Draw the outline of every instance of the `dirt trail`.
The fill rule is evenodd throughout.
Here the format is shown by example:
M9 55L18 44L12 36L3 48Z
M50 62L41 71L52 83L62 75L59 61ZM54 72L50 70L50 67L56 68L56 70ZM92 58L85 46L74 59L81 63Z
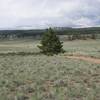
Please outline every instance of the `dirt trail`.
M100 59L98 58L89 57L80 55L81 56L77 55L72 55L74 56L66 56L67 58L72 59L82 60L94 63L99 64L100 64Z

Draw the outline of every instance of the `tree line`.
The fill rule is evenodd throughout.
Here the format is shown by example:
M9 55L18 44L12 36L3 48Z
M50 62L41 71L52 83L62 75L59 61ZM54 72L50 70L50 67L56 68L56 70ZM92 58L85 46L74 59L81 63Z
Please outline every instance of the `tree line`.
M57 35L61 36L66 35L67 36L67 40L83 39L91 38L92 39L100 38L100 27L85 28L68 28L64 27L66 28L53 28L53 29L57 34ZM35 37L40 37L40 39L45 31L46 33L46 29L37 29L35 30L0 30L0 39L12 38L14 38L12 39L17 38L32 37L37 38Z

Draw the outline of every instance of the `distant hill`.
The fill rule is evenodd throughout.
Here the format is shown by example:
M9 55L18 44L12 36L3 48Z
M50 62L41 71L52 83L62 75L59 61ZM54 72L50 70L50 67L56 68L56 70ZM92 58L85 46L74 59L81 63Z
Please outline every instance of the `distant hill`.
M55 32L59 35L64 35L79 34L100 34L100 27L96 27L82 28L78 28L64 27L55 27L53 28ZM35 36L39 36L37 35L41 36L46 30L47 29L34 29L32 30L0 30L0 38L8 38L12 36L13 37L18 37L18 38L22 37Z

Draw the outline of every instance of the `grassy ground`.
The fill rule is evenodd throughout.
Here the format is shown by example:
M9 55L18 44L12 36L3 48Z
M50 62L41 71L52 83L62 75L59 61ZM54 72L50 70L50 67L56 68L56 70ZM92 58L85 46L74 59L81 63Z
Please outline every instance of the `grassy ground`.
M93 56L99 58L100 58L100 40L76 40L78 41L73 41L69 42L69 41L64 42L64 49L65 49L67 54L80 54L84 55ZM38 50L37 46L39 42L40 41L35 41L27 39L28 40L24 40L8 41L0 41L0 54L3 53L16 52L20 52L31 53L29 52L33 53L37 53L39 52L39 48Z
M67 52L68 55L68 53L71 54L79 54L84 55L91 56L95 57L100 58L100 40L96 40L92 41L94 40L90 40L84 41L80 40L78 41L68 42L64 42L64 47Z
M99 100L100 98L100 64L96 64L84 61L72 59L67 58L61 54L61 55L48 57L43 55L23 55L25 56L19 55L9 55L3 56L5 55L0 55L0 100ZM64 42L64 47L67 52L65 53L68 54L74 53L87 55L96 57L100 58L100 48L99 43L100 45L100 40L96 40L96 41L91 40L89 41L82 41ZM4 53L13 52L39 52L38 48L35 46L39 43L38 42L27 40L22 40L18 41L13 41L15 42L9 41L1 41L0 44L0 54Z

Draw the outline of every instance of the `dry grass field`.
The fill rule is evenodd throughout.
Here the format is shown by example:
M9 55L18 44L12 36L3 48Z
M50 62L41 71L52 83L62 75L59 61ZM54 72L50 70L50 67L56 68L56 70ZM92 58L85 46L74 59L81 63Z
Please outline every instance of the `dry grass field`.
M78 56L83 55L81 56L90 57L96 59L100 59L100 40L84 40L68 41L64 42L64 48L66 51L66 53L53 56L48 56L50 57L40 54L39 55L39 50L37 47L38 42L40 41L27 40L29 39L25 40L5 41L0 41L0 100L100 100L100 64L95 63L90 61L79 59L68 58L67 56L74 56L72 55Z

